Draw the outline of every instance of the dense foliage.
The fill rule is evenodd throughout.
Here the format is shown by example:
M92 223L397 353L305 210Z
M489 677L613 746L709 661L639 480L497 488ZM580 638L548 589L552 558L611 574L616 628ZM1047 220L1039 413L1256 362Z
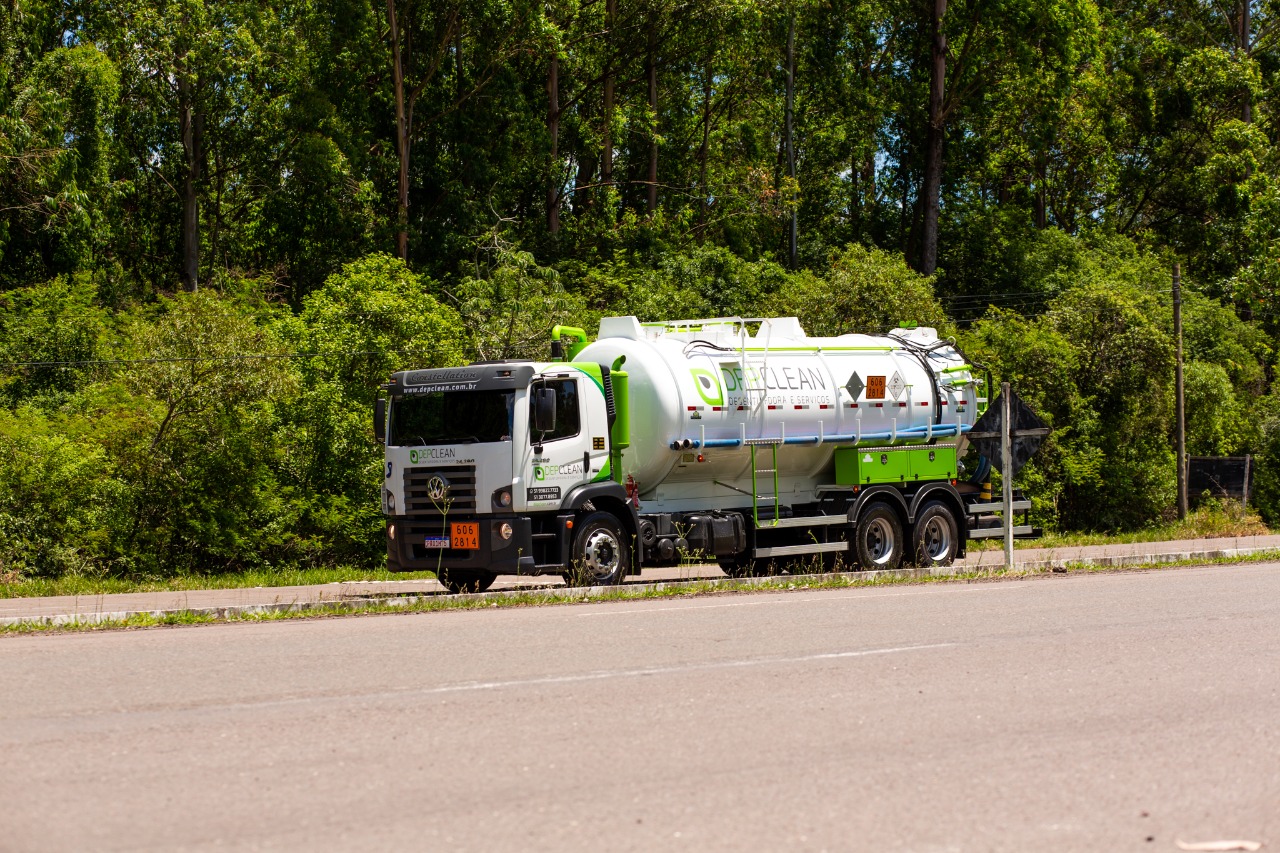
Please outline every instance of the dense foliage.
M1280 6L1271 0L707 0L387 0L18 0L0 6L0 573L162 573L247 566L374 561L380 552L376 452L369 417L377 385L395 368L541 354L554 322L589 327L603 314L634 313L646 318L798 314L812 334L879 330L910 321L940 326L999 379L1009 379L1056 430L1024 478L1039 524L1064 529L1140 528L1170 514L1174 503L1172 267L1183 267L1189 452L1255 455L1259 508L1280 520L1280 397L1273 387L1280 304Z

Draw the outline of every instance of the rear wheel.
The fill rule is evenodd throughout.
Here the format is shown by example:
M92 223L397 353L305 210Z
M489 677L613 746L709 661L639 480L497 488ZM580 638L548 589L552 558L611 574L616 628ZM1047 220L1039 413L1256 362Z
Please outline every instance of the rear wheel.
M951 510L942 502L930 502L923 507L916 519L913 538L916 565L922 568L945 567L953 563L958 547L958 526Z
M863 509L860 515L855 532L855 554L858 565L863 570L892 570L898 568L903 558L905 539L901 522L896 512L886 504L877 503Z
M612 514L605 512L593 512L582 518L576 529L572 550L570 570L565 576L566 583L573 585L620 585L630 569L630 552L622 526Z
M475 570L453 569L442 569L436 570L437 577L450 593L456 594L465 593L478 593L487 591L496 579L496 575L490 572Z

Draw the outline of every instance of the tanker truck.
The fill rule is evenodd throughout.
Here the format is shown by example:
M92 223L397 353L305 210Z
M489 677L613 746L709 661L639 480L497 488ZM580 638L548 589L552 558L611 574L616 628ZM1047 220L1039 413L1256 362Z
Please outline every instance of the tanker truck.
M980 514L993 508L961 474L957 451L985 403L981 373L931 328L899 328L886 335L807 336L797 318L718 318L649 324L631 316L604 318L593 342L582 329L557 325L552 334L550 362L480 362L458 367L395 372L375 405L375 431L386 450L382 493L389 570L433 570L452 591L484 591L499 574L562 574L570 583L615 584L644 568L694 560L713 561L732 576L765 572L798 560L865 570L893 569L905 562L939 567L964 554L967 539L981 535Z

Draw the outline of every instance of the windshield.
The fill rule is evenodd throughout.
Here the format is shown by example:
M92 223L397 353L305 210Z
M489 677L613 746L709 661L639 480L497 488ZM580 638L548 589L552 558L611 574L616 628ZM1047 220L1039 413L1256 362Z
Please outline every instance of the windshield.
M396 398L392 403L389 446L414 446L474 442L483 443L511 440L514 391L487 390L481 391L432 392L426 394Z

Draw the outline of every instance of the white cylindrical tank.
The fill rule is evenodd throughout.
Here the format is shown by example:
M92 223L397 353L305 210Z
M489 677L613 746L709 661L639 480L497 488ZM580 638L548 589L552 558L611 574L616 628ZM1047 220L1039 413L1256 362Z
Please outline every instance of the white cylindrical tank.
M779 477L786 489L800 491L831 478L832 457L836 447L953 441L973 424L977 414L976 381L962 355L931 328L899 329L885 336L851 335L827 338L808 338L795 317L748 320L738 318L643 324L633 316L602 319L598 339L575 354L574 359L612 365L622 356L629 379L631 445L622 453L623 471L639 484L641 497L707 497L727 491L751 494L751 445L777 445Z

